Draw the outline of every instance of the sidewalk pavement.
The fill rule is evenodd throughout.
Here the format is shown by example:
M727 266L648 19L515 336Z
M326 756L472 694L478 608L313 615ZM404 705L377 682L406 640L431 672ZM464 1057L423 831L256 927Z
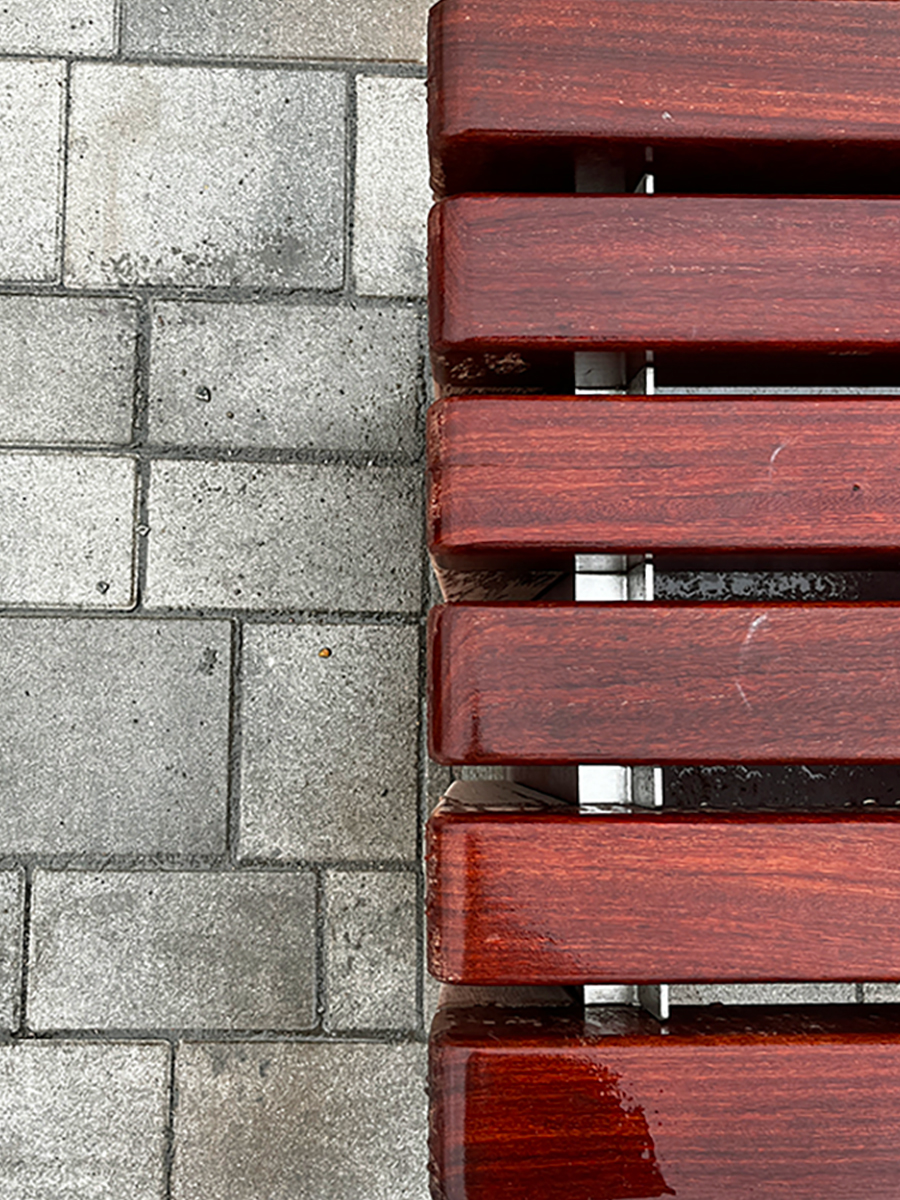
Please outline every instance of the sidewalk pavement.
M425 1019L435 990L422 973L420 836L429 788L421 725L423 616L431 587L421 546L423 412L426 398L424 221L429 201L424 122L424 0L7 0L0 12L0 874L0 1199L47 1200L425 1200L426 1184Z

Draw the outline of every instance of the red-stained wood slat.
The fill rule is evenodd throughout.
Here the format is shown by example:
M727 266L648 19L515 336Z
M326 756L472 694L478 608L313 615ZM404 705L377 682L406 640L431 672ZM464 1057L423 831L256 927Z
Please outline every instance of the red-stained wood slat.
M900 551L900 399L696 398L537 398L461 397L437 402L429 411L429 547L438 567L455 570L480 570L569 563L573 554L597 551L762 551Z
M892 1005L882 1010L675 1010L664 1030L638 1011L608 1009L579 1017L535 1009L513 1013L497 1008L439 1011L432 1029L430 1059L432 1195L440 1200L639 1200L672 1195L689 1200L765 1197L769 1200L896 1200L900 1174L900 1013Z
M433 183L439 193L479 188L479 170L491 156L519 147L527 156L558 143L633 143L675 147L686 153L702 142L735 146L760 145L778 153L789 142L821 145L837 159L855 144L887 148L900 142L900 79L900 8L890 0L694 0L682 4L661 0L507 0L500 7L475 0L443 0L431 12L429 63L430 129Z
M859 762L900 761L900 606L889 604L821 605L555 604L457 604L438 607L430 613L429 732L432 757L442 763L614 763Z
M444 201L432 210L430 228L430 300L432 359L436 379L449 386L463 387L487 368L514 386L549 354L573 350L654 348L661 350L900 351L900 199L598 196L465 196Z
M432 815L427 829L429 971L446 982L485 985L686 982L900 979L900 814L667 813L650 810L599 814L551 801L541 808L532 797L521 800L514 785L456 783Z

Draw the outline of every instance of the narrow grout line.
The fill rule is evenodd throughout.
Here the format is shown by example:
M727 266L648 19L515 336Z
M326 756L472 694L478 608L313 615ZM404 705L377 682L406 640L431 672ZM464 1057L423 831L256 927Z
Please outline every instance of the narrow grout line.
M354 266L353 262L355 227L356 176L358 129L357 90L357 75L348 73L346 84L345 154L344 235L344 247L345 263L343 292L348 295L353 294L354 284Z
M114 52L117 60L121 60L124 52L124 35L125 13L124 11L126 0L114 0L113 23L113 40Z
M325 867L320 867L315 874L315 981L316 1029L323 1036L326 1031L326 1021L328 993L326 972L327 968L325 942L326 905Z
M243 626L239 620L234 620L231 629L231 649L228 748L226 813L225 836L227 858L232 865L238 866L240 843L240 799L242 734L241 717L241 681L243 650Z
M18 1001L19 1011L16 1025L19 1035L28 1035L28 999L32 904L33 882L33 868L27 865L24 870L23 893L22 901L23 907L21 960L20 973L20 987Z
M173 1040L170 1045L168 1071L168 1100L165 1130L163 1169L163 1195L166 1200L171 1200L175 1157L175 1120L178 1100L176 1067L177 1043Z
M72 60L67 60L65 66L64 92L60 136L60 158L59 163L60 173L58 193L59 203L56 226L57 248L57 282L54 286L65 287L65 252L67 232L68 179L69 167L69 134L72 99Z

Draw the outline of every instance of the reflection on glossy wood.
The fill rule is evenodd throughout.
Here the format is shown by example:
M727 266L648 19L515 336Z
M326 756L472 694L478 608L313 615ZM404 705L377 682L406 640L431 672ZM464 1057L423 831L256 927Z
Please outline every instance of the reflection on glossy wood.
M774 1200L896 1200L900 1170L900 1017L896 1010L677 1010L663 1029L645 1015L628 1009L599 1011L588 1019L534 1009L513 1013L487 1008L439 1012L433 1027L430 1056L432 1188L438 1200L641 1200L673 1194L685 1200L761 1197Z
M432 610L429 620L429 732L432 757L443 763L679 763L900 761L900 606L888 604L755 605L573 604L450 604Z
M438 380L463 384L475 369L473 355L487 355L512 386L527 370L532 352L606 348L822 350L900 350L900 314L894 299L900 289L900 199L714 197L656 196L466 196L443 201L431 213L430 311L433 367Z
M573 554L590 552L672 551L900 550L900 399L694 398L528 398L470 397L439 401L429 411L429 547L438 564L453 569L483 569L522 562L566 562Z
M477 168L504 149L523 143L527 154L549 142L634 142L690 148L702 140L735 145L811 142L843 150L851 143L896 145L900 136L896 116L900 103L900 13L896 4L879 0L833 3L798 0L695 0L685 4L654 0L504 0L502 8L475 0L443 0L430 14L430 131L434 183L439 190L472 190L480 185Z
M842 815L666 813L652 811L597 815L553 802L542 808L503 785L456 783L428 822L428 968L438 979L468 984L493 984L688 981L900 980L900 814L859 813Z

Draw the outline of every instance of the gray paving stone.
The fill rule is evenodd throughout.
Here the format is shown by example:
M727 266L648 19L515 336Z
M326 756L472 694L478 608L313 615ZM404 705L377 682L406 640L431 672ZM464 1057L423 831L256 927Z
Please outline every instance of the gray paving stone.
M181 462L159 461L152 468L149 506L150 522L147 602L152 605L176 608L207 606L253 609L380 611L416 611L419 605L421 557L421 472L415 468L362 468L339 465Z
M752 1004L791 1004L852 1003L856 1001L855 985L851 983L782 983L778 984L753 984L673 985L670 992L671 1003L689 1005L725 1004L729 1005Z
M33 0L4 0L0 13L0 52L7 54L98 54L115 50L115 0L43 0L40 4Z
M255 0L249 8L245 0L181 0L176 4L160 5L157 0L128 0L125 10L124 43L126 54L295 58L370 59L397 61L424 61L426 21L430 0Z
M426 225L431 196L428 175L425 84L423 80L382 77L360 77L357 82L358 121L353 262L357 292L364 295L420 295L426 290Z
M299 306L158 303L154 308L150 413L151 440L163 445L310 448L416 453L418 440L417 417L423 319L413 308L305 305Z
M863 988L863 998L865 1003L900 1003L900 984L880 982L874 983L864 983Z
M21 969L22 930L24 915L24 873L20 870L0 871L0 1028L11 1030L18 1026Z
M161 1043L99 1044L31 1041L0 1047L0 1193L5 1200L163 1200L165 1193L165 1135L168 1101L169 1047Z
M312 874L243 872L239 873L114 872L96 873L37 871L34 878L27 1020L34 1030L89 1028L102 1029L190 1027L198 1028L302 1030L315 1022L315 888Z
M409 873L329 871L326 875L326 932L327 1028L338 1031L373 1029L413 1030L417 1023L416 1000L417 976L416 927L417 898L415 877Z
M0 841L5 853L214 854L225 850L229 668L229 626L223 622L11 618L0 622L0 822Z
M332 1044L253 1044L199 1044L179 1046L176 1063L179 1104L176 1114L173 1200L421 1200L427 1200L427 1112L425 1091L426 1049L422 1045Z
M57 212L61 183L61 140L65 99L65 64L60 62L0 61L0 164L0 279L23 281L52 281L58 277L57 248Z
M13 452L0 454L0 605L73 606L84 608L128 609L134 604L133 557L136 468L133 458Z
M127 444L131 439L132 407L137 309L131 301L112 299L102 300L87 298L8 296L0 298L0 442L26 444Z
M329 72L300 72L87 63L74 67L67 202L66 277L73 284L174 283L195 287L240 285L335 289L342 283L345 83L342 75Z
M415 857L417 720L418 716L417 630L413 628L340 626L250 626L245 631L242 674L241 856L249 858L337 860L411 860Z

